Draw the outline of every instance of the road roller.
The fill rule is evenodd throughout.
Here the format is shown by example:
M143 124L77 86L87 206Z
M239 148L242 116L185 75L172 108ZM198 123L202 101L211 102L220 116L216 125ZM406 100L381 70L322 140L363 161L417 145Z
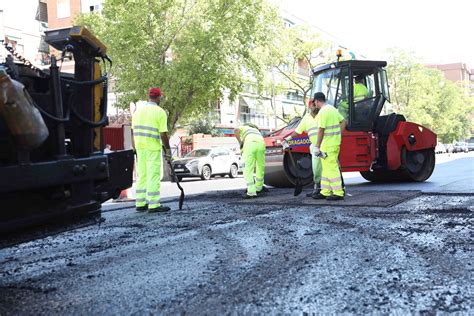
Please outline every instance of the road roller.
M367 180L373 182L423 182L431 176L435 165L435 148L437 141L437 135L427 128L412 122L407 122L403 115L391 112L392 107L390 103L389 87L385 68L387 63L383 61L355 60L345 60L323 65L312 69L311 84L311 97L317 92L322 92L326 95L327 103L336 107L345 118L348 127L343 131L339 161L342 172L358 172ZM312 174L310 150L310 142L306 133L293 138L289 143L295 163L291 161L288 152L283 150L281 144L284 138L292 134L298 125L301 118L294 118L287 126L270 134L265 137L266 149L265 184L276 187L293 187L297 179L304 185L310 185L312 181ZM368 93L362 98L354 98L354 87L356 80L365 85Z

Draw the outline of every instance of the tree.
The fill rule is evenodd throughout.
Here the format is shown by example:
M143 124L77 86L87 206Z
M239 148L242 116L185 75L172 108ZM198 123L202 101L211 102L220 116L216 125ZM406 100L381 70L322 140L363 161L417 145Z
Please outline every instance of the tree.
M148 87L159 85L166 96L161 104L169 114L169 128L173 130L182 116L195 116L209 111L211 102L221 98L224 89L229 90L231 100L241 91L244 80L244 70L260 80L266 68L262 55L278 28L279 19L276 10L264 0L242 0L238 1L218 0L105 0L102 13L85 15L80 18L81 22L89 26L108 47L110 56L115 61L111 72L117 82L116 90L120 95L122 106L145 97Z
M221 134L216 128L215 123L214 125L215 118L214 118L210 115L206 116L205 116L191 120L189 123L189 135L198 134L208 134L214 136L220 136Z
M408 120L425 126L437 133L439 140L444 143L448 143L468 137L473 126L469 115L474 109L472 99L461 86L445 79L441 71L425 67L414 57L413 53L393 49L389 51L390 56L387 69L391 90L391 102L395 112L405 115Z
M327 41L321 39L320 35L312 31L308 25L300 25L289 28L281 28L279 36L274 39L272 49L269 53L269 59L276 74L272 72L267 80L271 86L267 90L271 89L272 94L276 94L285 93L289 91L297 91L303 98L305 103L311 87L310 77L312 68L320 64L325 64L331 60L330 53L331 44ZM292 118L283 112L281 118L287 122ZM298 115L303 114L305 110L299 111L296 108L295 111ZM273 108L276 105L272 104Z

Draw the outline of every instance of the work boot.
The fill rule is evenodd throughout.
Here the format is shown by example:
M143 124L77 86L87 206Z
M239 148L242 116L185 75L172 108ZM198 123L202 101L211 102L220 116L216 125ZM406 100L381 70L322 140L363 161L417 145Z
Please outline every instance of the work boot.
M324 195L320 193L319 193L315 195L310 196L314 199L326 199L329 198Z
M269 192L269 189L267 187L263 186L261 190L257 191L257 194L265 193Z
M150 213L158 213L167 212L171 209L168 207L164 206L160 206L156 208L151 208L147 211Z
M246 192L243 196L244 199L250 199L257 198L257 194L253 195L248 195Z
M332 201L343 200L344 200L344 197L342 196L335 195L331 195L327 197L326 200Z
M136 211L139 212L144 212L148 210L148 205L144 205L146 206L140 206L136 207Z
M315 189L311 192L306 194L307 197L313 197L318 195L319 193L320 195L320 189Z

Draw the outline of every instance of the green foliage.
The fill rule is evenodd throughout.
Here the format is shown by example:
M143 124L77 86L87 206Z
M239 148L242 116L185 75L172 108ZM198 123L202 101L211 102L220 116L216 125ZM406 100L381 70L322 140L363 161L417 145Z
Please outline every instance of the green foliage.
M445 79L442 72L436 69L426 68L414 58L412 54L399 50L389 50L390 56L387 69L390 85L391 102L395 112L402 114L409 120L429 128L435 132L441 142L448 143L469 137L471 131L473 127L472 119L470 115L474 111L473 98L468 95L465 89L457 84Z
M221 136L221 133L217 130L213 119L209 117L205 117L201 118L193 119L189 124L189 135L198 134L200 133L204 134L208 134L214 136Z
M264 0L105 0L102 14L83 15L78 22L89 26L96 35L108 46L110 55L115 62L111 72L117 82L116 87L123 104L146 98L147 89L152 86L160 86L165 96L161 104L169 114L169 126L172 130L182 117L193 116L210 111L210 101L221 98L224 89L229 90L231 100L241 91L244 80L244 73L249 73L258 80L262 78L267 67L262 56L276 32L279 21L277 12Z
M299 89L304 95L310 88L310 84L308 78L312 68L319 64L323 64L330 61L329 54L331 44L321 39L319 34L315 33L306 25L290 27L280 30L280 35L274 41L272 56L272 64L277 70L287 81L287 89Z
M312 31L308 25L301 25L288 28L281 27L279 30L279 36L275 37L271 48L268 52L268 57L273 68L272 72L268 74L265 83L267 91L271 91L274 94L285 94L289 91L298 91L305 101L311 89L311 84L310 79L311 69L318 65L327 63L331 60L330 56L331 44L327 41L320 38L320 35ZM307 107L298 110L295 106L293 114L288 113L284 113L284 108L279 115L279 119L284 120L287 124L295 115L300 117Z

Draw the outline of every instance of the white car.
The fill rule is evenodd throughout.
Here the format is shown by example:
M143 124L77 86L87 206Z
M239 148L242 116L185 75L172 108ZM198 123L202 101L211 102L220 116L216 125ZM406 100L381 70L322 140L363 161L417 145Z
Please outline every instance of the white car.
M217 175L227 176L234 178L238 175L239 167L239 161L238 156L228 149L226 148L212 148L208 149L197 149L190 152L184 157L176 160L172 162L173 168L179 181L184 177L200 177L204 180L209 180L212 176Z

